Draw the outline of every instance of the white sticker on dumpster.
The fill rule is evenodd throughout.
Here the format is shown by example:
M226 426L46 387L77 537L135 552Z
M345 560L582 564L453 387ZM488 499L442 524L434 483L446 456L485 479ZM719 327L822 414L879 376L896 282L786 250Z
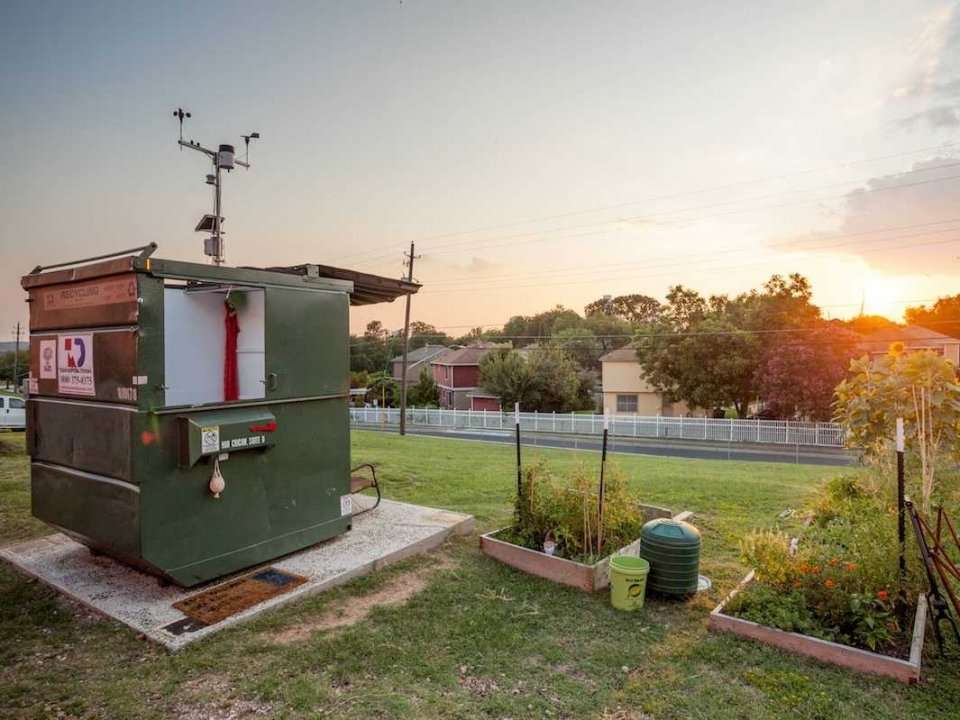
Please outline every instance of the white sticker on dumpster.
M58 340L57 365L58 393L91 396L95 394L93 333L71 335L59 335Z
M39 375L39 379L48 380L56 379L57 375L57 341L53 339L39 341L39 352L40 358Z
M348 495L342 495L340 499L341 512L341 516L352 515L352 499L351 495L347 494Z
M219 426L208 426L206 427L201 427L201 454L216 453L220 452L220 431Z

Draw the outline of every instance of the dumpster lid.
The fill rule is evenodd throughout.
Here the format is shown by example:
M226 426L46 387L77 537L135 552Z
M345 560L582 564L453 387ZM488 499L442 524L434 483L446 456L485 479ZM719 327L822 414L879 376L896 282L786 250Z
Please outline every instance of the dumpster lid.
M310 277L344 280L353 282L353 290L350 294L351 305L366 305L384 302L392 302L396 298L417 293L421 285L414 282L325 265L303 264L291 266L276 266L261 268L250 268Z

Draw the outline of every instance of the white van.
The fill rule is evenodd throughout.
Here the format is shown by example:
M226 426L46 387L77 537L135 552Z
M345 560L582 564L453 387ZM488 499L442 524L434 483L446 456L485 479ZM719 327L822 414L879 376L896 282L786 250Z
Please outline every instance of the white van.
M24 430L26 421L26 403L22 398L18 397L0 394L0 429Z

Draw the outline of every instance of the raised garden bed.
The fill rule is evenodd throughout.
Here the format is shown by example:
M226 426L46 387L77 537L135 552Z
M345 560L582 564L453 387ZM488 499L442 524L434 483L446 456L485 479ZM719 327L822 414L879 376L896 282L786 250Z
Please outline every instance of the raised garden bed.
M734 597L755 579L752 570L744 579L710 614L708 626L711 630L729 632L819 660L862 672L889 677L904 683L916 683L920 680L922 654L927 612L926 598L922 594L918 599L908 660L898 658L793 632L788 632L724 614L723 610Z
M589 592L601 591L609 586L608 565L610 556L618 554L636 555L639 551L639 539L593 564L587 564L547 554L541 551L514 544L496 537L510 528L503 528L480 536L481 551L497 560L527 573ZM653 506L641 505L640 509L646 519L671 516L669 509ZM689 518L693 513L685 512L676 517L680 519Z

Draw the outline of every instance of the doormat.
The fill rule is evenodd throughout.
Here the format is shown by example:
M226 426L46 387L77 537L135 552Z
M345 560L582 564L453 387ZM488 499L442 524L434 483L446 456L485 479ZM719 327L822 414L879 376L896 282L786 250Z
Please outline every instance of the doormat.
M278 595L286 593L306 582L308 578L270 567L248 576L237 579L188 597L172 605L192 619L207 625L212 625Z

